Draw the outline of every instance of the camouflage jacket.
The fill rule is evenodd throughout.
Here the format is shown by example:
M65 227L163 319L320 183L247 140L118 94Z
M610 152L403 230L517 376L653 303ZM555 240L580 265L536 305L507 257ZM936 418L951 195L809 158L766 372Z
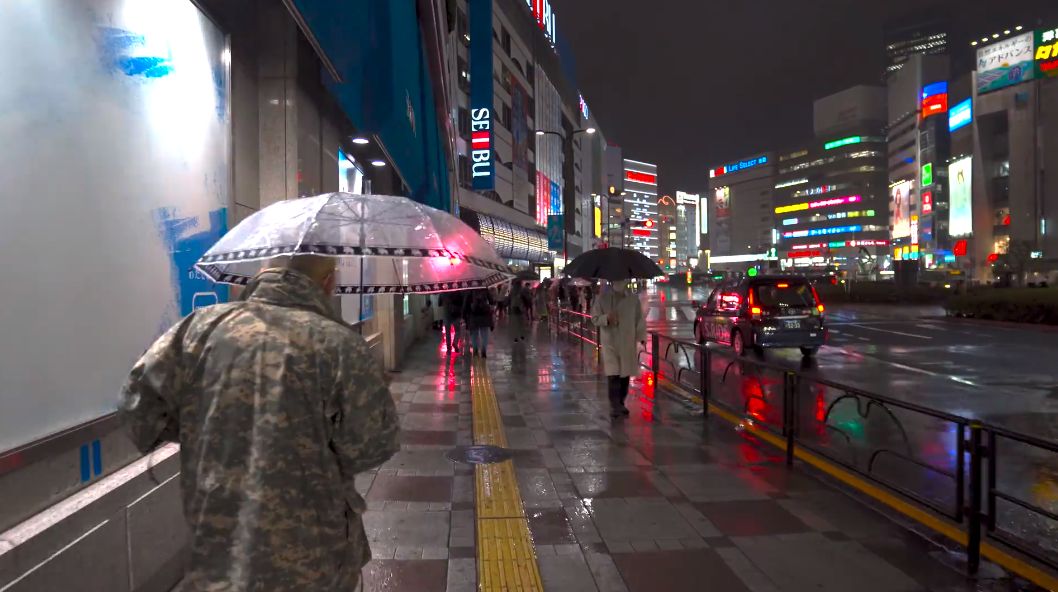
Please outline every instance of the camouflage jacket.
M187 589L218 591L323 591L352 589L361 568L371 557L360 516L367 506L354 487L354 474L380 465L399 449L396 409L380 368L361 337L337 318L325 293L301 273L279 269L263 271L248 287L242 301L196 310L158 339L135 365L124 388L122 412L137 448L145 452L167 440L181 444L181 481L185 513L191 527L191 567L184 584Z

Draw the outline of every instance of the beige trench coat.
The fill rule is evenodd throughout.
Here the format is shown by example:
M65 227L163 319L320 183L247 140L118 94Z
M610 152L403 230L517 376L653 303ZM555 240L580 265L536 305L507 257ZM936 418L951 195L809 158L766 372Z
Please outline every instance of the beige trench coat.
M593 323L600 329L603 366L606 376L633 376L639 373L638 344L646 339L646 327L645 318L637 295L630 292L619 294L612 291L598 295L593 302L591 313ZM617 312L617 325L610 325L607 318L609 312Z

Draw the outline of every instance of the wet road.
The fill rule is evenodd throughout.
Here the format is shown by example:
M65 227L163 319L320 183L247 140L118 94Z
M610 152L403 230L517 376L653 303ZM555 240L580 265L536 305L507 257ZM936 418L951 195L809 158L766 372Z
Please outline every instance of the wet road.
M1058 442L1058 330L1034 326L1021 327L945 318L941 307L833 305L826 310L830 337L810 372L828 380L970 418L988 422ZM705 300L706 289L696 288L666 288L649 294L644 303L649 329L691 340L694 314L693 299ZM764 358L800 370L802 358L797 350L770 350Z
M1006 325L946 318L940 307L830 305L826 314L831 336L814 361L806 365L798 350L769 350L763 361L805 374L796 411L801 438L809 445L844 463L929 503L940 513L958 519L958 424L892 406L869 406L867 400L848 397L848 392L812 381L816 378L969 419L974 419L1053 442L1058 440L1058 331L1047 327ZM778 428L783 422L782 372L748 363L735 363L723 349L711 360L711 398L743 412L746 418ZM1053 513L1058 513L1058 453L999 437L997 444L997 490ZM693 339L694 300L705 300L707 288L665 287L643 295L649 330L689 340ZM1058 522L998 498L996 511L998 531L1009 533L1058 558ZM698 358L663 344L667 369L688 384L697 384Z

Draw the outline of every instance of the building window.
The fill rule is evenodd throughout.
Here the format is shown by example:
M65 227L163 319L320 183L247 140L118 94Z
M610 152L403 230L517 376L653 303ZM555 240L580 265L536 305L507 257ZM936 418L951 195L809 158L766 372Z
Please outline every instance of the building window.
M511 123L512 115L512 111L510 106L503 103L501 113L501 123L506 129L510 130L512 127Z
M470 84L470 75L467 60L461 57L457 57L457 69L459 80L459 88L465 92L469 92Z
M511 56L512 51L511 40L511 36L509 32L505 28L501 27L501 45L507 55Z
M465 155L458 155L459 171L459 177L461 185L466 188L471 188L471 166L469 158Z
M459 39L463 44L465 46L469 46L470 40L467 14L462 10L458 10L456 19L457 21L457 34Z
M471 133L471 123L468 108L460 107L458 113L458 128L460 136L467 140L469 140Z

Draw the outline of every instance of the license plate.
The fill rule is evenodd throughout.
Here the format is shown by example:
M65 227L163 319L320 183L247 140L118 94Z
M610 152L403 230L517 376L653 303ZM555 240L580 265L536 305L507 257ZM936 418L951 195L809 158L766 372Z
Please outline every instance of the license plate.
M800 321L794 320L785 320L784 323L784 328L789 329L800 329Z

